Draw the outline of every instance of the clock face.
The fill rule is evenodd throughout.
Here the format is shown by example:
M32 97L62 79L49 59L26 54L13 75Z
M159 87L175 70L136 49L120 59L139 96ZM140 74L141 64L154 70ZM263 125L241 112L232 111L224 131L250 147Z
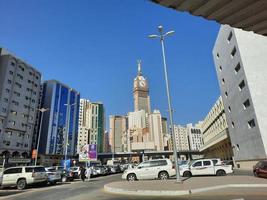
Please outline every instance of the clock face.
M139 84L142 88L143 87L145 86L145 82L144 81L140 81Z

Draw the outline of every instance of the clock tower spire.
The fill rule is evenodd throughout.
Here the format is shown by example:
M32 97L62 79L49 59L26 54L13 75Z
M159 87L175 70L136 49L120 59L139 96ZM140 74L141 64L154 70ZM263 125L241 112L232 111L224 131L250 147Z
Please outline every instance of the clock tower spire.
M134 110L137 111L141 110L145 110L146 113L150 113L151 112L150 108L150 104L149 89L147 80L146 80L142 74L141 69L141 60L137 60L138 72L137 76L134 80L134 86L133 90L134 100Z

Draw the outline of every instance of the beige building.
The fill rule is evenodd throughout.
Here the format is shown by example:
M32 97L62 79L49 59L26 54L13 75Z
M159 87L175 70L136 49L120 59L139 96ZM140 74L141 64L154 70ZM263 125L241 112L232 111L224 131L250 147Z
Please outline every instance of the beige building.
M84 145L91 144L97 144L98 152L102 152L104 147L104 115L103 104L101 103L95 103L85 99L80 99L79 121L79 128L77 144L77 154Z
M201 128L203 136L203 142L204 144L200 149L204 154L206 158L210 158L215 157L220 158L224 160L228 160L232 159L233 154L232 147L230 139L229 134L224 107L221 96L220 96L210 111L205 118L201 125Z
M149 130L152 136L152 141L154 141L154 149L157 151L163 151L164 149L164 142L163 138L164 138L163 132L162 121L162 117L160 112L158 111L160 110L154 110L154 112L149 115Z
M185 151L189 150L189 142L188 137L187 128L179 125L174 125L174 131L176 142L177 151Z
M127 134L127 120L126 116L111 116L109 117L110 127L109 141L110 147L111 152L121 152L126 151L129 149L124 150L124 146L123 144L125 140L123 139L128 136L123 136Z

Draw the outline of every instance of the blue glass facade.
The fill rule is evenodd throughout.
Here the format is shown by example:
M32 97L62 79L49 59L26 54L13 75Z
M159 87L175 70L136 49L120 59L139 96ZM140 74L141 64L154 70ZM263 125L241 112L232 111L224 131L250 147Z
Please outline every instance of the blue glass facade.
M45 154L56 155L64 155L66 146L68 149L68 155L75 155L76 151L77 138L78 134L78 124L79 108L80 94L76 91L63 84L53 80L51 81L46 81L43 85L42 108L50 108L50 111L44 114L43 126L42 127L41 138L43 143L40 147L40 152Z

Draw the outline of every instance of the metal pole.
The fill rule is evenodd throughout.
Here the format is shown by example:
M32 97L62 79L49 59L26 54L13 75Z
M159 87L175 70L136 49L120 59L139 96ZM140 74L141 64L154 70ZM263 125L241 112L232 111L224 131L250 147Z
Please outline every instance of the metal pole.
M67 105L67 116L66 131L66 141L65 150L64 169L66 169L66 163L68 151L68 141L69 127L69 114L70 116L69 109L70 105L67 104L66 107Z
M37 145L36 154L35 163L35 167L37 164L38 154L39 148L40 138L42 126L43 118L43 112L46 112L43 110L39 110L41 113L41 118L39 130L38 138Z
M166 86L168 101L169 113L171 129L173 140L173 147L174 153L173 151L175 161L176 173L176 181L178 182L182 182L181 178L180 177L180 172L178 162L177 150L176 145L176 140L174 132L173 119L173 117L172 112L173 112L171 104L171 100L169 88L169 82L168 78L166 62L165 56L164 39L164 35L163 37L162 32L159 33L161 33L160 38L162 50L163 61L164 67L165 76Z

